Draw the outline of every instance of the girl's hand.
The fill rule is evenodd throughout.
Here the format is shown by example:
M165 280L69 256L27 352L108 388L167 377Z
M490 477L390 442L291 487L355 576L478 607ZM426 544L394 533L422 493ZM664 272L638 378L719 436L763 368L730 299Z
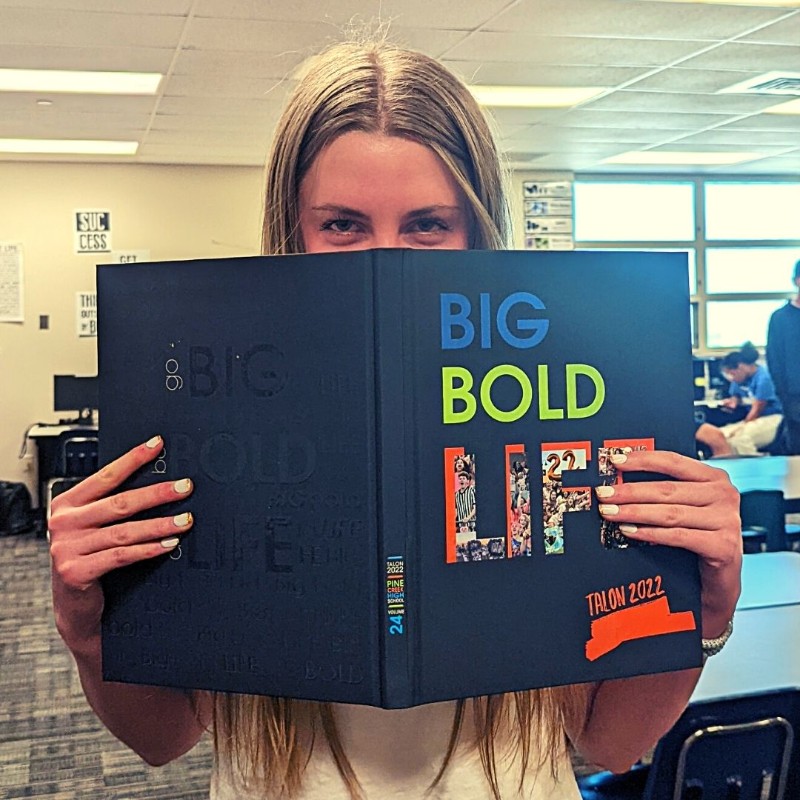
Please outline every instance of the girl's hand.
M161 483L113 494L115 490L138 469L155 458L164 444L159 436L133 449L53 500L48 528L52 564L53 594L57 625L62 636L71 648L98 631L103 599L99 578L116 568L163 554L175 548L179 542L178 535L188 532L193 521L190 513L145 520L130 521L130 517L141 511L186 498L194 487L189 479Z
M741 590L740 578L742 555L741 522L739 515L739 495L726 473L703 462L666 451L634 451L611 458L620 472L643 471L663 474L675 480L616 484L612 487L597 487L601 516L619 524L621 532L631 539L684 548L698 554L702 586L703 638L713 638L721 635L732 615Z

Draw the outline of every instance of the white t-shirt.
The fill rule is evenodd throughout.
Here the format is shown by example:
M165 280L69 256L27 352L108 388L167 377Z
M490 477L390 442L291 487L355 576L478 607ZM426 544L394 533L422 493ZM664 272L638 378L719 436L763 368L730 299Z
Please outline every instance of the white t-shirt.
M336 705L337 725L345 752L368 800L489 800L492 796L477 752L458 748L436 790L426 793L442 762L453 722L454 702L445 702L401 710L387 710L364 706ZM521 794L518 790L519 770L498 760L498 774L502 800L581 800L569 757L565 752L556 767L556 779L546 765L537 775L529 774ZM302 800L349 800L349 795L322 736L318 736L312 757L304 774ZM212 776L211 800L272 800L270 795L242 793L223 771ZM538 754L532 741L531 764L537 763Z

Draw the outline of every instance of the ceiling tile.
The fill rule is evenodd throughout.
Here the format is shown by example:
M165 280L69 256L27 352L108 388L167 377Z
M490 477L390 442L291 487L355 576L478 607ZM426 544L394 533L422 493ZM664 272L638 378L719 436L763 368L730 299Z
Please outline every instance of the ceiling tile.
M4 8L1 15L0 36L0 45L58 45L74 47L93 47L101 44L107 47L126 47L137 46L159 48L174 46L179 40L185 21L183 17L122 13L99 13L64 10L45 10L26 8Z
M187 15L192 5L192 0L125 0L0 0L0 8L20 8L41 11L69 10L73 11L174 16Z
M44 69L154 72L167 73L174 52L173 48L139 47L107 47L97 46L77 47L65 45L61 46L49 46L0 44L0 67L23 69ZM0 29L0 43L3 39L3 34Z
M795 11L792 15L777 23L762 28L758 31L742 37L743 41L748 41L771 44L797 45L800 40L800 11Z
M500 62L460 61L444 60L445 64L467 83L554 86L606 86L613 87L634 80L638 77L649 72L646 68L638 67L554 66L543 64L530 65L517 62Z
M625 127L649 129L694 131L724 123L728 117L722 115L697 113L697 114L663 112L653 111L648 112L630 111L623 114L614 111L588 110L583 107L570 111L559 123L565 127Z
M657 111L671 113L698 113L732 115L758 112L779 102L774 96L735 94L725 94L721 95L660 92L641 92L633 90L620 90L603 96L584 105L585 109L620 111Z
M251 0L198 0L195 5L197 17L205 17L290 21L299 20L316 20L337 26L344 34L351 25L368 25L375 29L382 21L388 24L390 33L395 25L407 27L424 27L434 29L473 29L490 19L508 4L510 0L482 0L478 2L465 2L461 0L370 0L295 0L291 2L255 2Z
M638 91L691 92L711 94L734 84L754 77L752 71L715 70L709 69L689 69L681 66L662 70L635 82L626 87Z
M785 9L755 8L690 4L678 8L672 3L656 3L644 9L637 0L525 0L513 6L486 25L487 30L537 33L544 31L553 36L578 36L698 40L730 38L752 28L778 19L785 13Z
M585 37L553 37L515 33L479 32L466 38L463 42L445 53L443 57L449 60L496 60L498 53L502 53L506 62L520 61L530 64L605 66L663 66L676 60L684 58L703 48L701 43L693 42Z
M733 42L722 45L714 49L686 60L679 66L690 69L735 70L751 72L754 76L768 71L783 70L797 71L800 64L800 46L774 45L764 45L752 43Z
M729 125L687 136L680 141L686 144L718 145L735 146L747 150L751 149L759 145L791 147L797 146L798 137L794 131L772 131L764 130L760 131L731 129Z

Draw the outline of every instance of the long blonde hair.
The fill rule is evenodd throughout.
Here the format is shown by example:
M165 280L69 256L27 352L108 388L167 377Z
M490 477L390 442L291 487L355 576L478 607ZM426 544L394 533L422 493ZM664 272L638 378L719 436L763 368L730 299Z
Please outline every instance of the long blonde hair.
M511 233L504 176L490 126L467 87L437 61L420 53L375 41L335 45L314 59L313 64L292 95L277 126L267 166L262 248L265 254L299 253L304 250L298 212L300 182L321 151L341 134L356 131L402 137L424 144L438 155L464 194L470 217L470 249L500 249L509 245ZM217 761L250 788L272 797L296 797L317 736L323 735L352 800L362 797L358 779L340 742L333 704L268 697L215 693L213 700L213 729ZM492 795L500 800L496 745L502 740L518 758L520 789L529 769L536 771L553 764L566 745L564 730L581 730L589 701L587 687L571 686L456 701L453 725L441 767L430 788L439 784L460 740L467 704L471 702L476 734L470 745L477 748ZM537 737L538 750L532 750L532 733Z

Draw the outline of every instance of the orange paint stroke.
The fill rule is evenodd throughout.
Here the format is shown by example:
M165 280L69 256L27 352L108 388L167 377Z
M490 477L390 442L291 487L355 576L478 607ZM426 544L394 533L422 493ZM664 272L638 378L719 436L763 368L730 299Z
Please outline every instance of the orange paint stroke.
M670 611L668 598L664 596L635 606L615 611L591 622L591 638L586 644L585 651L587 660L593 661L608 653L627 641L664 634L696 630L696 624L693 613L688 611L674 613Z

